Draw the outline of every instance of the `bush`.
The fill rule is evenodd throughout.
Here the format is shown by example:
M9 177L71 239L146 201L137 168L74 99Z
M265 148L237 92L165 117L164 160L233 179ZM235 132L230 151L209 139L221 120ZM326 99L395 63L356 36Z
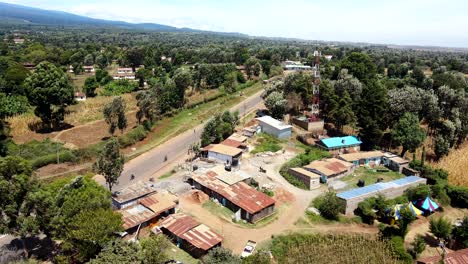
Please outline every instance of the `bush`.
M127 133L118 138L120 146L122 148L124 148L130 146L144 139L145 139L148 134L148 130L142 125L138 126Z
M59 161L60 163L67 162L73 162L77 160L77 158L72 152L67 150L68 151L61 151L57 154L57 153L50 154L43 156L37 158L31 161L31 165L33 169L37 169L47 165L52 164L57 162L57 157L58 155Z
M304 183L288 173L290 168L301 167L309 164L310 162L324 158L331 157L330 153L327 152L314 147L310 147L306 148L305 152L297 155L297 156L283 164L280 170L280 174L291 184L299 188L307 189Z
M412 256L416 259L425 249L426 245L426 243L423 236L421 235L417 235L415 239L411 244L412 245L411 252Z
M322 216L328 219L333 220L338 220L339 214L345 211L345 205L343 201L339 198L337 197L335 192L334 191L330 191L325 194L316 198L313 203L315 207L319 210Z
M451 201L451 205L455 207L464 208L468 208L468 187L458 186L448 185L447 188L447 193Z
M450 222L444 218L443 217L437 218L433 217L430 219L429 226L430 232L435 236L440 239L447 239L451 233L452 231L452 226Z
M414 201L425 198L432 195L432 194L431 190L429 186L424 184L421 184L421 185L407 189L405 192L405 194L407 197L409 201Z
M129 93L135 91L138 87L139 86L135 83L127 80L121 80L117 81L114 81L104 86L104 87L100 93L100 95L107 96L113 96L120 95L125 93Z
M404 242L402 237L396 236L395 236L390 239L390 244L392 245L392 249L393 251L402 262L410 264L414 262L413 261L412 257L406 250L404 246Z

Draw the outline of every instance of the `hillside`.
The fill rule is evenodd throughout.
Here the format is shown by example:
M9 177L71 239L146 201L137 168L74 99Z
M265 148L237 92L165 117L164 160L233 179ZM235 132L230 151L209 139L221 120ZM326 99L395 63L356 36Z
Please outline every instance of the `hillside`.
M239 33L211 32L188 28L180 28L154 23L142 23L138 24L125 22L90 18L91 17L82 16L60 11L53 11L19 5L0 2L0 24L15 24L22 25L26 24L43 25L74 27L78 26L83 27L112 27L124 29L143 30L169 32L199 32L214 33L226 35L243 35Z

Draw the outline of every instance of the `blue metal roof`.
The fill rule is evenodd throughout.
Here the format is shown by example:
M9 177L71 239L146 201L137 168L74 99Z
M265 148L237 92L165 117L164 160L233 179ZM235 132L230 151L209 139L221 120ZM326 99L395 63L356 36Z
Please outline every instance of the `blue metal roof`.
M358 145L362 143L357 137L353 136L346 136L344 137L335 137L331 138L323 139L321 141L325 146L329 148L344 147L352 145Z
M340 193L336 195L341 198L346 200L354 198L365 195L367 194L376 192L390 188L395 187L403 186L409 184L419 181L424 178L421 178L417 176L408 176L410 177L406 177L392 181L388 182L383 182L370 185L360 188L358 188L347 191Z

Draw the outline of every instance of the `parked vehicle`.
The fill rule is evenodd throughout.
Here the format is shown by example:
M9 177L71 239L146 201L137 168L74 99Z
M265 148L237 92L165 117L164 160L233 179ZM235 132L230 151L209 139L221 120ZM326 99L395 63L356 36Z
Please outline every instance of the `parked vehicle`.
M252 255L256 247L257 243L255 241L249 240L248 240L245 247L244 248L241 254L241 258L244 258L249 256Z

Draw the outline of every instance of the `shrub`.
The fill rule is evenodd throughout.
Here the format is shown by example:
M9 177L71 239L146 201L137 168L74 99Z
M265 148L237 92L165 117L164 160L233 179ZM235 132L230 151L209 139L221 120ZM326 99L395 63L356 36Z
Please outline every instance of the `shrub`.
M390 239L390 244L392 245L392 249L395 254L402 262L410 264L414 262L413 261L412 257L406 250L404 246L404 242L402 237L396 236L395 236Z
M138 126L127 133L118 138L120 146L122 148L124 148L130 146L144 139L145 139L148 134L148 132L142 124Z
M73 162L77 160L76 156L70 151L66 150L68 151L61 151L57 154L58 153L54 153L39 157L31 161L31 165L33 169L37 169L44 166L58 162L57 161L57 157L58 157L59 162L63 163L64 162Z
M342 200L337 197L335 192L334 191L330 191L325 194L316 198L314 201L314 205L320 212L322 216L328 219L333 220L338 220L340 213L344 212L345 208L345 206Z
M415 239L411 244L412 247L410 252L415 259L425 250L426 244L426 243L423 236L421 235L417 235Z
M423 199L429 196L431 196L431 190L429 186L427 185L421 184L421 185L407 189L405 192L405 194L407 197L409 201L415 201L421 199Z
M468 208L468 187L449 185L447 187L447 193L451 201L451 205L455 207L464 208Z
M100 95L107 96L113 96L120 95L125 93L129 93L135 91L138 87L139 86L135 83L127 80L118 80L120 81L115 81L111 82L103 87L102 92L101 90Z
M451 233L452 231L452 226L450 222L444 218L443 217L437 218L433 217L430 219L429 226L430 232L435 236L440 239L447 239Z

